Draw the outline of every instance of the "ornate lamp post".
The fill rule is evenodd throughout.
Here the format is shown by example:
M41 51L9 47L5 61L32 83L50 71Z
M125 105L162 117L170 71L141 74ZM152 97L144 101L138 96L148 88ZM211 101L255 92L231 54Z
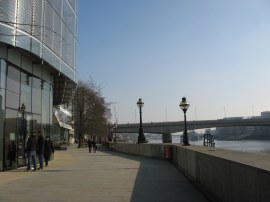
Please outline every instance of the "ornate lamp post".
M140 97L137 103L138 108L139 106L140 120L140 126L139 131L138 142L136 143L146 143L146 142L143 130L142 123L142 108L144 104L144 103Z
M25 113L26 107L23 102L21 106L21 107L17 108L20 110L22 114L21 121L21 131L19 135L17 148L18 161L18 165L25 165L25 161L24 157L25 149L26 131L26 117Z
M115 135L114 138L114 142L118 141L117 140L117 133L116 128L117 130L117 124L115 123L114 122L113 127Z
M108 132L108 141L111 142L112 140L112 124L110 121L108 124L109 131Z
M24 103L22 103L21 107L19 107L20 112L21 110L22 116L22 132L23 138L26 138L25 129L26 129L25 126L25 113L26 107Z
M183 136L183 146L188 146L190 145L188 139L187 129L186 120L186 112L188 109L190 105L186 100L186 97L183 97L181 102L180 105L179 105L182 110L183 110L184 114L184 122L185 126Z

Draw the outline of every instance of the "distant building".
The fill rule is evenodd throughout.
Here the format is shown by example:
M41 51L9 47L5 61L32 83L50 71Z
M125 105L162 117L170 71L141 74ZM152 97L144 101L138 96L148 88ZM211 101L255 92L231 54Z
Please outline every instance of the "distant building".
M216 133L215 137L216 139L225 140L269 140L270 138L270 127L262 126L235 126L233 127L220 127L216 128ZM263 111L265 112L261 112L261 116L245 117L237 117L237 119L241 119L266 118L270 118L270 111ZM236 119L234 118L225 118L228 119Z
M270 116L270 111L263 111L265 112L261 112L261 117L264 118L269 118Z
M0 0L0 171L4 170L17 168L26 164L25 153L25 144L28 137L34 132L41 131L44 135L51 135L55 129L52 125L53 115L53 107L67 103L72 95L77 84L76 58L77 52L77 0Z

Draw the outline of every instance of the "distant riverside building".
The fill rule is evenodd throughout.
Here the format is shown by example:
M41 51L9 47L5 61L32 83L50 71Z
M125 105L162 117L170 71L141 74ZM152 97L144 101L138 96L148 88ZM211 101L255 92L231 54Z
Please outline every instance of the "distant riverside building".
M220 127L216 128L216 132L215 137L216 139L225 140L269 140L270 138L270 129L269 127L261 126L236 126L232 127ZM270 118L270 111L263 111L265 112L261 112L261 116L241 117L237 117L225 118L228 119L239 119L266 118Z
M0 0L0 171L17 168L26 164L25 153L25 144L29 136L34 132L41 131L43 135L62 136L63 130L56 130L53 126L53 109L57 109L57 106L62 106L69 101L77 84L76 58L77 52L77 0ZM67 128L71 127L63 124L58 127Z
M265 112L261 112L261 117L264 118L270 118L270 111L263 111Z

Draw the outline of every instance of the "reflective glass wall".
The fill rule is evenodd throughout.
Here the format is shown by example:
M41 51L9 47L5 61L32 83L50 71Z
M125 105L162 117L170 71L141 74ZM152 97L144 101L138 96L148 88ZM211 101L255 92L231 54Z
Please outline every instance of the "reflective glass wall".
M4 160L4 154L3 156L4 149L4 126L5 108L5 93L6 75L6 62L0 58L0 171L3 170Z
M52 103L55 102L55 105L61 104L57 96L60 95L64 103L69 99L70 92L63 90L75 88L77 81L76 61L77 41L77 0L0 0L0 155L0 170L11 169L25 164L25 159L24 152L26 138L34 131L42 131L43 135L51 135L52 131ZM56 92L53 99L53 91ZM62 91L66 93L61 95Z
M1 69L0 74L1 83L0 105L1 110L0 113L0 153L3 154L0 158L0 170L7 170L26 165L25 151L25 147L27 139L32 133L42 132L43 136L51 136L52 114L52 85L41 78L39 78L31 72L27 72L12 64L6 62L5 60L1 59L0 66Z
M77 0L0 0L0 41L21 48L30 52L41 58L68 77L68 78L77 83L76 59L77 41Z

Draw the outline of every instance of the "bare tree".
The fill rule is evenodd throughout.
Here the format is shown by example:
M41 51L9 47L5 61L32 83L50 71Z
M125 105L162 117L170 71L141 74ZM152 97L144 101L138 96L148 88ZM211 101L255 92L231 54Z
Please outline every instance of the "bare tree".
M90 81L86 82L83 81L79 81L75 95L73 99L73 109L74 125L75 133L78 139L79 139L79 143L78 147L82 146L80 140L82 137L82 135L87 135L90 137L94 137L96 136L101 137L105 137L107 134L107 130L108 120L111 115L108 105L105 101L104 97L102 97L101 92L101 88Z

